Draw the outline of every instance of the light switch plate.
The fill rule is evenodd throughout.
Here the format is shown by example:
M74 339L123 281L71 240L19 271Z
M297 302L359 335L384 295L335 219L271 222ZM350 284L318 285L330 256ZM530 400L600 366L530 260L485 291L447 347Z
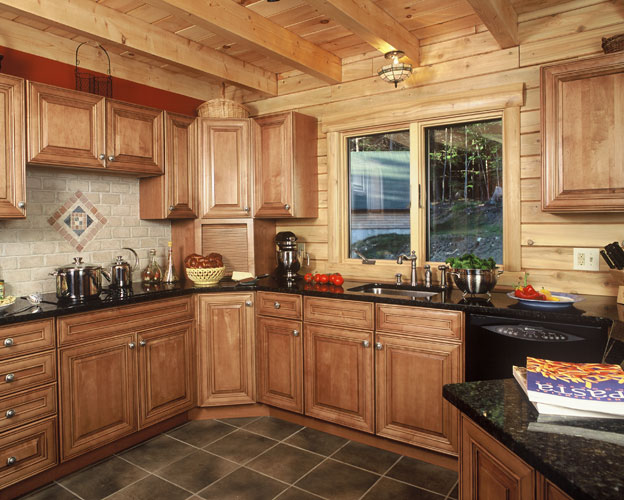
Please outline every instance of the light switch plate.
M599 249L595 248L574 248L573 253L573 270L598 271L599 269Z

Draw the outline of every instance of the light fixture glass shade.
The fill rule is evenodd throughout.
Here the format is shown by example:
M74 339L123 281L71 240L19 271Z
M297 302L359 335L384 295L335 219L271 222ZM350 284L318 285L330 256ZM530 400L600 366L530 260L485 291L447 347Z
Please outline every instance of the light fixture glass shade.
M392 51L385 54L386 59L392 59L391 64L382 66L378 71L378 75L384 80L390 83L394 83L396 89L398 83L408 78L412 72L412 67L410 64L400 63L398 58L404 55L402 51Z

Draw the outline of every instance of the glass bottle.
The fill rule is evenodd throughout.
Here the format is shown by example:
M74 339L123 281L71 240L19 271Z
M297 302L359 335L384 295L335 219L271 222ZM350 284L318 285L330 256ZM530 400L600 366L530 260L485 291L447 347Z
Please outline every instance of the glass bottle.
M161 282L162 277L162 273L161 269L156 260L156 249L150 249L149 254L149 261L147 266L143 270L141 274L142 282L148 284L156 284Z
M164 274L163 283L174 283L180 280L179 279L173 263L172 244L171 240L168 243L168 247L167 264L166 269Z

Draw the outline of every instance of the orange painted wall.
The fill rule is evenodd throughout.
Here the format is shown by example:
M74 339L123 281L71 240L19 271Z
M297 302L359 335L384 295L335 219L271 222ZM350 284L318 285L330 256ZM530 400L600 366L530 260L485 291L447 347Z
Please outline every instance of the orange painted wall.
M4 57L1 72L34 81L71 89L75 89L75 79L74 66L0 46L0 52ZM126 80L114 77L114 68L112 68L113 78L113 98L120 100L193 116L197 115L194 110L203 102L197 99L147 86Z

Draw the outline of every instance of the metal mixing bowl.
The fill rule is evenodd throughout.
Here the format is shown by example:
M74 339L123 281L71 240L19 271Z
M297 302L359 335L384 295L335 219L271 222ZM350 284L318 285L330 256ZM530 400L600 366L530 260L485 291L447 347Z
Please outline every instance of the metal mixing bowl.
M452 269L450 273L453 277L456 286L465 294L489 294L491 290L495 287L498 277L504 272L496 268L491 270L471 269Z

